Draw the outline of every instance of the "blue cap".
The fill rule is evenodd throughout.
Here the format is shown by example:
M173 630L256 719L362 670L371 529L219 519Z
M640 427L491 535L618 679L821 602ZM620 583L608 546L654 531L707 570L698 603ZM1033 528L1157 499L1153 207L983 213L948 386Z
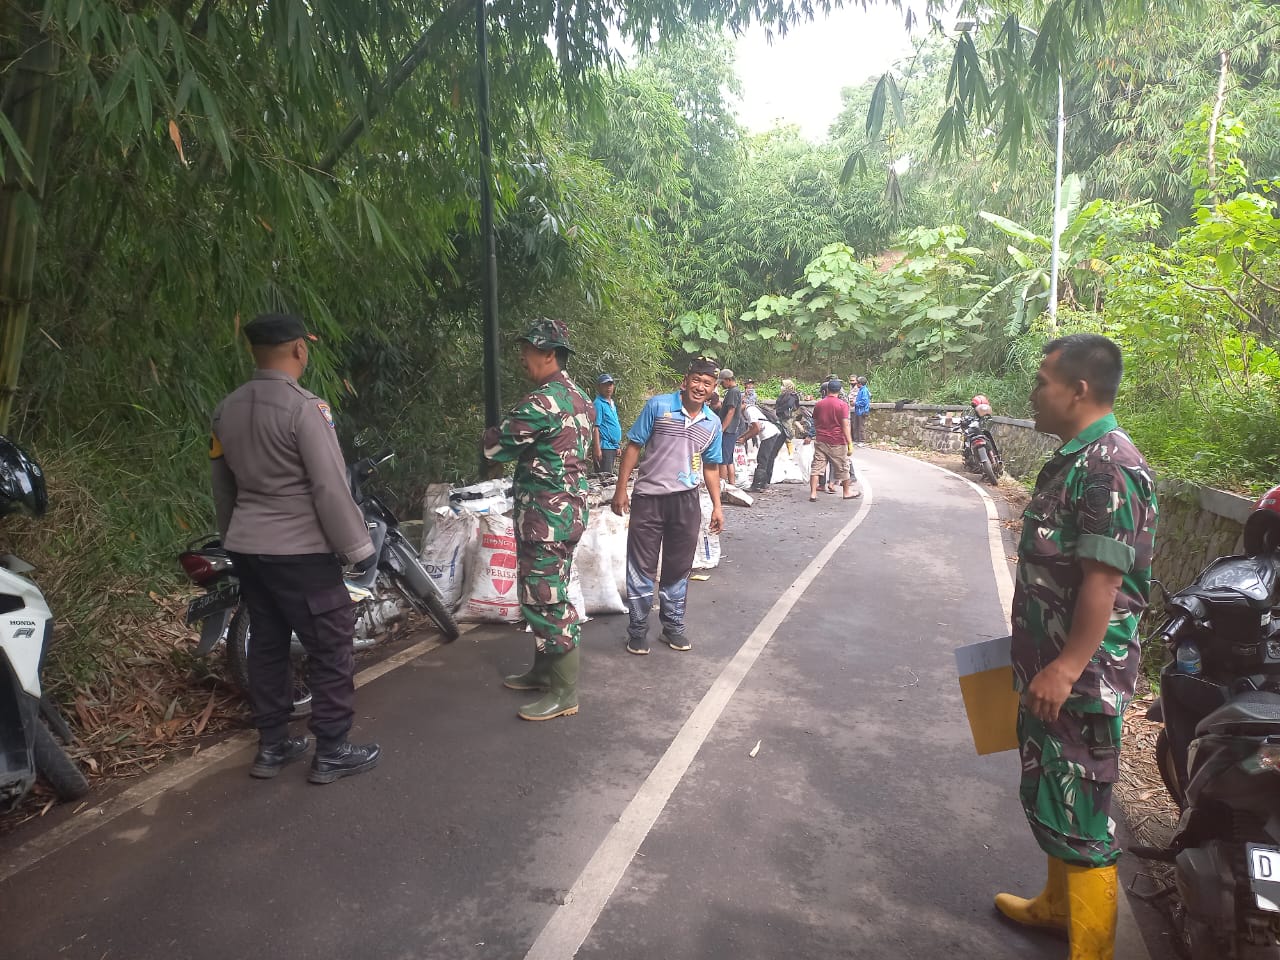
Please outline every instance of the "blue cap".
M828 382L827 387L829 393L836 394L840 392L842 388L841 380L833 378Z
M597 382L598 386L615 382L614 377L608 373L603 373L598 377Z

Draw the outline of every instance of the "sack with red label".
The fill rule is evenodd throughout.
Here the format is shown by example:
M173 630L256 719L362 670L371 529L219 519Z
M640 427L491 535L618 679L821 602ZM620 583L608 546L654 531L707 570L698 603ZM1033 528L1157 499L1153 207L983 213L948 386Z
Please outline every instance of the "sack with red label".
M515 622L521 619L517 582L517 559L513 520L509 517L491 513L479 516L479 528L474 541L475 553L468 563L469 578L464 601L457 614L456 620L471 622Z

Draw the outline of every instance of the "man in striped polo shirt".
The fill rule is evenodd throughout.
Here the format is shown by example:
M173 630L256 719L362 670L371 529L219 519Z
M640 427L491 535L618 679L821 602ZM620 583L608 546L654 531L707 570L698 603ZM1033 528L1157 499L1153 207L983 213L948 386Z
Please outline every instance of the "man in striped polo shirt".
M722 459L720 421L705 404L716 386L716 363L704 357L693 360L678 392L651 397L627 435L629 442L622 455L612 509L619 517L630 510L627 555L627 588L630 619L627 650L635 655L649 654L648 616L652 606L660 552L662 557L662 576L658 589L663 641L676 651L688 651L691 647L684 625L687 584L702 522L698 487L705 482L713 505L708 531L718 534L723 526L718 469ZM639 463L633 498L628 495L627 482Z

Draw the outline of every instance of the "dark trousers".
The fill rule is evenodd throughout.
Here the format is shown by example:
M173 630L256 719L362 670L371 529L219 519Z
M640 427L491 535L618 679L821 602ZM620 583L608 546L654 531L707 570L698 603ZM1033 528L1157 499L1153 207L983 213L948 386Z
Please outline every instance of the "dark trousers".
M752 489L762 490L770 484L777 455L784 442L784 437L780 434L765 440L761 441L758 455L757 468L753 480Z
M865 425L869 414L855 414L852 427L852 440L856 443L861 443L865 442Z
M309 658L307 681L313 696L309 726L322 750L343 743L352 725L354 709L354 666L352 642L356 611L343 580L341 566L334 555L274 556L232 554L244 601L249 609L251 631L248 656L249 694L253 720L263 742L273 742L285 738L293 701L290 652L291 636L295 631Z
M618 452L618 449L610 449L602 447L600 459L596 463L597 472L606 473L613 473Z
M665 627L675 634L683 633L688 577L691 570L702 519L699 492L696 488L684 492L654 496L638 495L632 497L627 546L627 590L630 619L629 636L645 637L649 613L652 608L660 553L662 564L661 582L657 585L660 596L660 617Z

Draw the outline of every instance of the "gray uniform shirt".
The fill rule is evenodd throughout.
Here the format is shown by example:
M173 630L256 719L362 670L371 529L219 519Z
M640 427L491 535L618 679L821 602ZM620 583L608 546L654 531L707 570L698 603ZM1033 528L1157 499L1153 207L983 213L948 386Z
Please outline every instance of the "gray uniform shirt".
M355 563L374 553L363 515L351 496L344 462L328 404L281 371L256 370L252 379L222 400L212 419L211 471L218 526L225 548L239 553L287 556L332 553L345 563Z

